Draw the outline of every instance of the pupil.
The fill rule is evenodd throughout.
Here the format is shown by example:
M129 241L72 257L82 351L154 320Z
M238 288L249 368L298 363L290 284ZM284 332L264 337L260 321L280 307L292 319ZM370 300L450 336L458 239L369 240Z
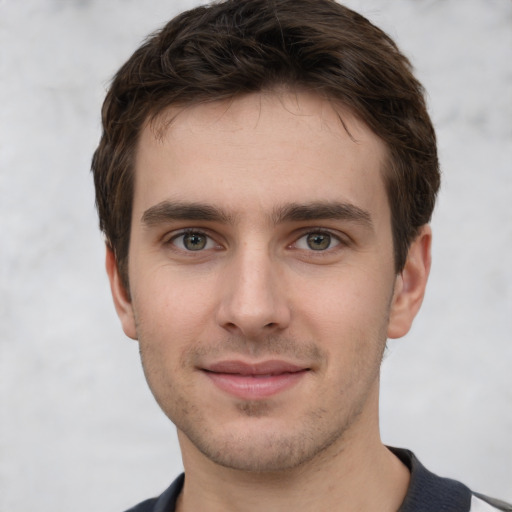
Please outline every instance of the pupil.
M188 234L184 236L184 243L185 247L189 250L194 251L200 250L204 248L206 244L206 238L199 234Z
M309 247L313 250L323 250L328 248L330 244L330 239L331 241L330 235L317 233L308 235L307 242Z

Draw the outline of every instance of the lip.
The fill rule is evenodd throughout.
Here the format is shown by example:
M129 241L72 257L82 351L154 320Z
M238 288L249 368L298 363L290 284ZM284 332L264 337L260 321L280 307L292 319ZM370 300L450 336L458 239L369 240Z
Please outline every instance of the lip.
M201 369L206 376L221 390L235 397L247 400L259 400L270 397L293 387L309 372L310 368L279 360L271 360L258 363L248 363L241 361L230 360L213 363Z

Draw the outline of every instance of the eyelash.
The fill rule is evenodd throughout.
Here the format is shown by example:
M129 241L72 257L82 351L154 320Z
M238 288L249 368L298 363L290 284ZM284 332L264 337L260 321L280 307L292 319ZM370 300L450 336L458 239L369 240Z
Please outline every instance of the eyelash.
M181 231L171 236L165 243L167 245L176 246L176 242L178 239L186 237L188 235L195 235L199 237L203 237L207 239L206 244L213 242L219 248L219 244L216 243L213 237L206 232L200 229L189 228ZM192 250L188 250L185 248L176 248L179 250L190 253L201 252L206 249L199 249L196 251Z
M302 232L289 247L294 248L298 250L303 250L318 256L326 253L330 253L337 248L339 249L344 246L348 245L348 242L341 237L341 236L323 228L313 228ZM304 249L297 247L298 243L302 240L306 238L311 235L316 235L327 236L330 238L328 247L324 249L320 249L316 250L309 247L309 250L304 248Z

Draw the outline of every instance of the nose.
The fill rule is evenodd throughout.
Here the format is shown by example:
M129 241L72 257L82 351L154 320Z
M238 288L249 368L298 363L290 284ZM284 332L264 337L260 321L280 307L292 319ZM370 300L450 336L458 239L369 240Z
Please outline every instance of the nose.
M266 251L247 248L241 251L227 267L223 278L221 298L217 313L217 321L220 326L234 335L241 335L249 339L255 339L262 336L272 334L286 329L289 325L291 313L286 297L285 288L278 264L272 260Z

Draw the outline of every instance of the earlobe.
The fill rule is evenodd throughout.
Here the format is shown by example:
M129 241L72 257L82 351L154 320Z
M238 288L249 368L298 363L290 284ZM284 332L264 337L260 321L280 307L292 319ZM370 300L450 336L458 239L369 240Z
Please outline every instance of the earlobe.
M121 322L124 333L129 337L133 339L137 339L137 335L136 330L134 314L131 301L129 298L121 279L118 268L116 259L113 251L107 244L106 249L106 258L105 262L107 274L109 278L112 295L116 311Z
M432 235L430 226L424 225L420 230L418 235L409 248L407 259L404 267L401 273L396 279L394 295L390 311L390 316L388 328L388 338L399 338L403 336L410 330L413 320L420 308L424 295L431 265L431 245Z

